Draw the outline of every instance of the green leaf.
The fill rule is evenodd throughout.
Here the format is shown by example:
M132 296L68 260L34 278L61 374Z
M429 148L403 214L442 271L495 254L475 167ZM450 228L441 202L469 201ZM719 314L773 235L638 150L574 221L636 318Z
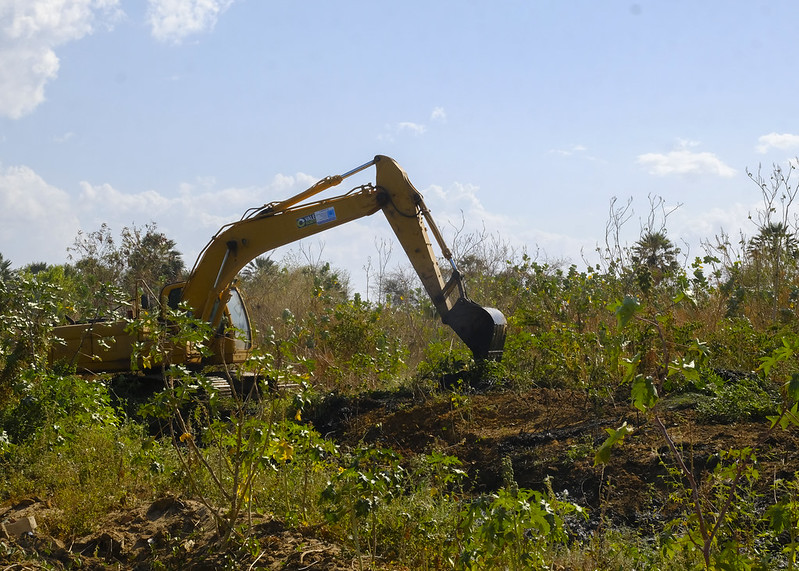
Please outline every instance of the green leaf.
M658 397L656 389L652 381L652 378L648 376L638 375L633 382L632 388L631 392L634 406L644 413L654 405Z
M674 360L669 366L668 376L679 373L683 375L688 381L697 382L701 381L701 376L696 366L695 361L686 362L683 360Z
M609 461L612 447L616 444L621 442L625 436L633 431L626 422L616 430L610 429L605 429L609 436L597 450L595 454L595 458L594 465L605 464Z
M788 360L794 355L795 349L790 343L787 338L783 337L782 342L783 346L774 350L770 356L761 358L761 368L767 376L772 368L779 362Z
M781 534L784 530L789 529L792 524L790 511L786 506L784 502L780 502L780 503L773 505L767 509L765 514L768 519L771 530L776 534Z
M799 403L795 403L790 410L784 417L788 419L788 422L794 426L799 426Z
M794 373L789 381L785 385L788 402L790 404L796 403L799 399L799 373Z
M641 305L635 297L629 296L625 296L624 300L617 306L615 312L617 319L617 323L620 328L624 328L634 316L641 306Z
M626 370L622 381L624 385L632 381L635 376L642 357L642 355L639 351L631 360L623 359L626 364Z
M684 302L688 303L693 309L697 306L695 298L693 296L693 292L689 290L681 290L673 299L673 303L678 304Z
M782 430L786 430L790 425L799 426L799 403L795 403L789 411L782 411L780 415L770 416L765 417L771 422L770 428L774 428L779 422L779 425Z

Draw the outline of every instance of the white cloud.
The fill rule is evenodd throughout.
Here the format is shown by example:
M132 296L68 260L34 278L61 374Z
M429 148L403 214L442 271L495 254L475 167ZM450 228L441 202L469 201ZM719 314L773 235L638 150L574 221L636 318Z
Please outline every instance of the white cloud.
M66 132L61 135L55 136L52 139L54 143L60 144L65 143L71 140L75 135L73 132Z
M110 26L121 14L117 0L4 0L0 6L0 85L0 114L14 119L18 119L31 112L45 100L45 85L56 78L59 68L59 60L54 50L65 43L78 40L93 32L96 25L103 23Z
M751 225L749 214L757 209L757 204L749 205L736 202L720 206L715 206L707 210L693 211L686 209L679 210L675 213L674 222L675 235L682 235L690 237L697 243L701 240L710 240L721 233L722 229L726 232L733 232L735 237L739 232L747 230Z
M118 191L109 184L105 184L94 186L86 182L80 182L81 190L79 201L81 210L95 212L104 215L110 211L116 210L129 216L145 215L150 214L156 216L166 211L175 200L169 200L154 190L149 190L134 194L129 194Z
M410 122L400 122L397 126L397 131L401 132L406 131L410 132L415 135L421 135L425 133L427 129L426 125Z
M408 121L404 121L393 124L389 124L385 126L385 131L377 136L379 141L390 142L394 142L396 137L404 133L409 133L414 136L423 136L427 131L427 127L425 124Z
M108 184L93 185L82 181L78 203L74 206L84 230L95 230L105 221L114 232L133 224L142 225L152 221L171 238L175 240L187 263L191 265L202 248L213 235L223 226L240 219L244 212L267 203L285 199L311 186L319 179L303 173L292 175L277 174L271 182L263 186L218 188L214 177L201 177L192 182L180 184L175 193L169 194L153 190L131 193L121 191Z
M647 168L649 173L658 176L681 175L696 175L709 174L728 178L735 176L736 171L718 158L715 154L707 152L694 152L682 148L665 154L661 153L647 153L638 156L637 162Z
M50 185L27 166L0 169L0 252L17 266L36 261L63 263L67 260L67 248L72 245L79 229L89 233L105 222L116 235L126 226L156 223L159 229L176 242L187 266L192 266L197 256L208 241L222 226L238 220L250 208L285 199L311 186L319 178L303 173L291 175L277 174L268 184L261 186L220 188L213 177L205 177L181 184L171 192L153 190L126 192L109 184L80 183L80 190L74 197ZM532 230L527 219L519 220L489 212L480 201L480 189L473 184L453 183L446 186L431 186L424 191L428 206L451 247L454 236L502 229L503 237L510 234L514 247L523 247L523 239L557 251L556 244L564 245L565 236L548 237ZM364 267L375 254L374 236L383 236L395 246L392 262L406 267L408 262L383 216L379 213L285 247L273 253L273 257L292 256L302 259L302 251L311 251L335 267L348 271L355 289L366 293L366 273Z
M49 263L59 263L64 261L66 247L70 244L80 226L76 214L72 211L70 198L67 193L48 184L30 168L25 166L0 167L0 242L3 256L18 266L37 261L45 261Z
M450 248L457 252L459 245L453 242L468 240L468 236L483 236L488 250L495 246L497 254L506 245L509 254L527 252L535 259L554 263L567 262L581 262L581 251L591 252L595 245L595 241L577 238L560 233L547 232L530 223L529 213L503 214L488 210L479 198L481 190L477 185L455 182L445 188L434 184L423 191L426 203ZM400 260L401 265L407 260Z
M213 30L219 18L232 4L234 0L148 0L148 9L147 16L153 37L160 41L170 42L178 44L188 36Z
M408 121L404 121L393 124L386 125L385 130L382 134L378 135L378 141L395 142L395 136L405 133L409 133L414 136L422 136L427 132L428 126L423 123ZM431 113L430 120L435 123L445 123L447 118L445 110L441 107L435 107Z
M214 178L201 178L191 183L183 183L172 195L154 190L132 193L122 191L109 184L80 183L80 190L75 197L63 190L49 184L28 166L4 167L0 164L0 252L16 266L38 261L56 264L66 262L67 248L72 245L79 230L94 231L104 222L116 233L124 227L155 222L162 231L175 240L187 263L191 263L210 237L222 226L239 219L246 210L272 201L284 199L310 186L318 179L302 173L292 176L278 175L268 184L262 187L230 188L218 189Z
M450 214L460 211L471 214L484 213L485 210L478 197L479 187L475 185L456 182L450 185L447 189L437 185L430 186L424 193L425 196L429 196L434 200L441 203Z
M696 147L700 145L700 143L701 142L688 139L680 139L682 138L678 139L678 146L682 149L690 148L692 147Z
M564 156L570 156L581 153L585 153L588 149L584 145L577 144L569 148L563 149L552 149L548 152L554 154Z
M781 150L785 150L799 147L799 135L789 134L785 133L781 134L773 132L758 138L759 145L756 148L757 152L763 154L774 148Z

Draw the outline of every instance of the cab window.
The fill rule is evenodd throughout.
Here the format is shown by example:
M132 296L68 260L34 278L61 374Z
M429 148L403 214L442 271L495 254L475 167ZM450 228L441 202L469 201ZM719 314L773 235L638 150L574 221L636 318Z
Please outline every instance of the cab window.
M240 294L236 289L230 289L230 298L227 305L231 322L231 326L240 332L238 335L244 338L237 341L237 348L242 349L249 349L251 346L252 335L250 327L250 323L247 312Z

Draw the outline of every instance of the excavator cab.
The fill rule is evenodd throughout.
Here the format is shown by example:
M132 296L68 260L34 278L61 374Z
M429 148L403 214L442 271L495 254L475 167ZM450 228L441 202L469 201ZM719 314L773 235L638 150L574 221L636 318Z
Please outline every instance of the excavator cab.
M201 359L199 355L194 352L189 347L187 354L177 360L196 364L228 364L241 363L247 359L253 344L253 331L248 311L240 292L235 286L230 286L217 297L212 306L211 316L205 316L215 329L214 338L212 342L213 351L212 355ZM163 286L160 296L162 307L168 307L174 310L178 309L186 282L177 282Z

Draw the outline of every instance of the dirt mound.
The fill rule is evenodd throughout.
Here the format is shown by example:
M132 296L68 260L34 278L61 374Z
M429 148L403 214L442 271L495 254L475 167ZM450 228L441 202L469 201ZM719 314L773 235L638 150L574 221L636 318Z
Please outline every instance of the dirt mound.
M669 486L668 465L673 465L673 459L662 434L629 404L600 403L577 391L535 389L524 393L501 392L445 395L422 402L394 397L381 404L380 398L364 399L337 408L342 412L339 419L327 419L340 439L350 444L364 442L392 448L409 455L439 450L460 458L467 468L472 492L492 491L503 485L501 469L503 457L511 460L515 478L519 486L543 490L548 479L555 491L592 510L596 519L601 508L603 517L622 524L635 526L649 522L667 508ZM791 478L799 466L799 439L792 431L777 431L767 435L768 421L716 424L702 421L694 409L675 407L662 413L672 439L699 475L719 452L732 448L757 447L760 472L775 478ZM604 466L594 466L594 453L607 437L606 429L616 429L626 422L634 431L613 452L610 463Z
M218 536L210 511L199 502L166 496L148 504L110 514L97 525L98 531L67 543L46 533L46 521L51 510L45 502L33 499L0 509L0 520L13 521L32 516L44 524L35 531L10 540L8 549L0 554L0 563L7 564L36 561L47 568L120 569L184 568L199 569L242 568L254 567L268 569L308 569L351 570L354 562L340 547L316 536L315 529L288 529L279 521L260 516L253 524L253 538L260 546L255 556L247 549L233 547L235 543L224 545Z

